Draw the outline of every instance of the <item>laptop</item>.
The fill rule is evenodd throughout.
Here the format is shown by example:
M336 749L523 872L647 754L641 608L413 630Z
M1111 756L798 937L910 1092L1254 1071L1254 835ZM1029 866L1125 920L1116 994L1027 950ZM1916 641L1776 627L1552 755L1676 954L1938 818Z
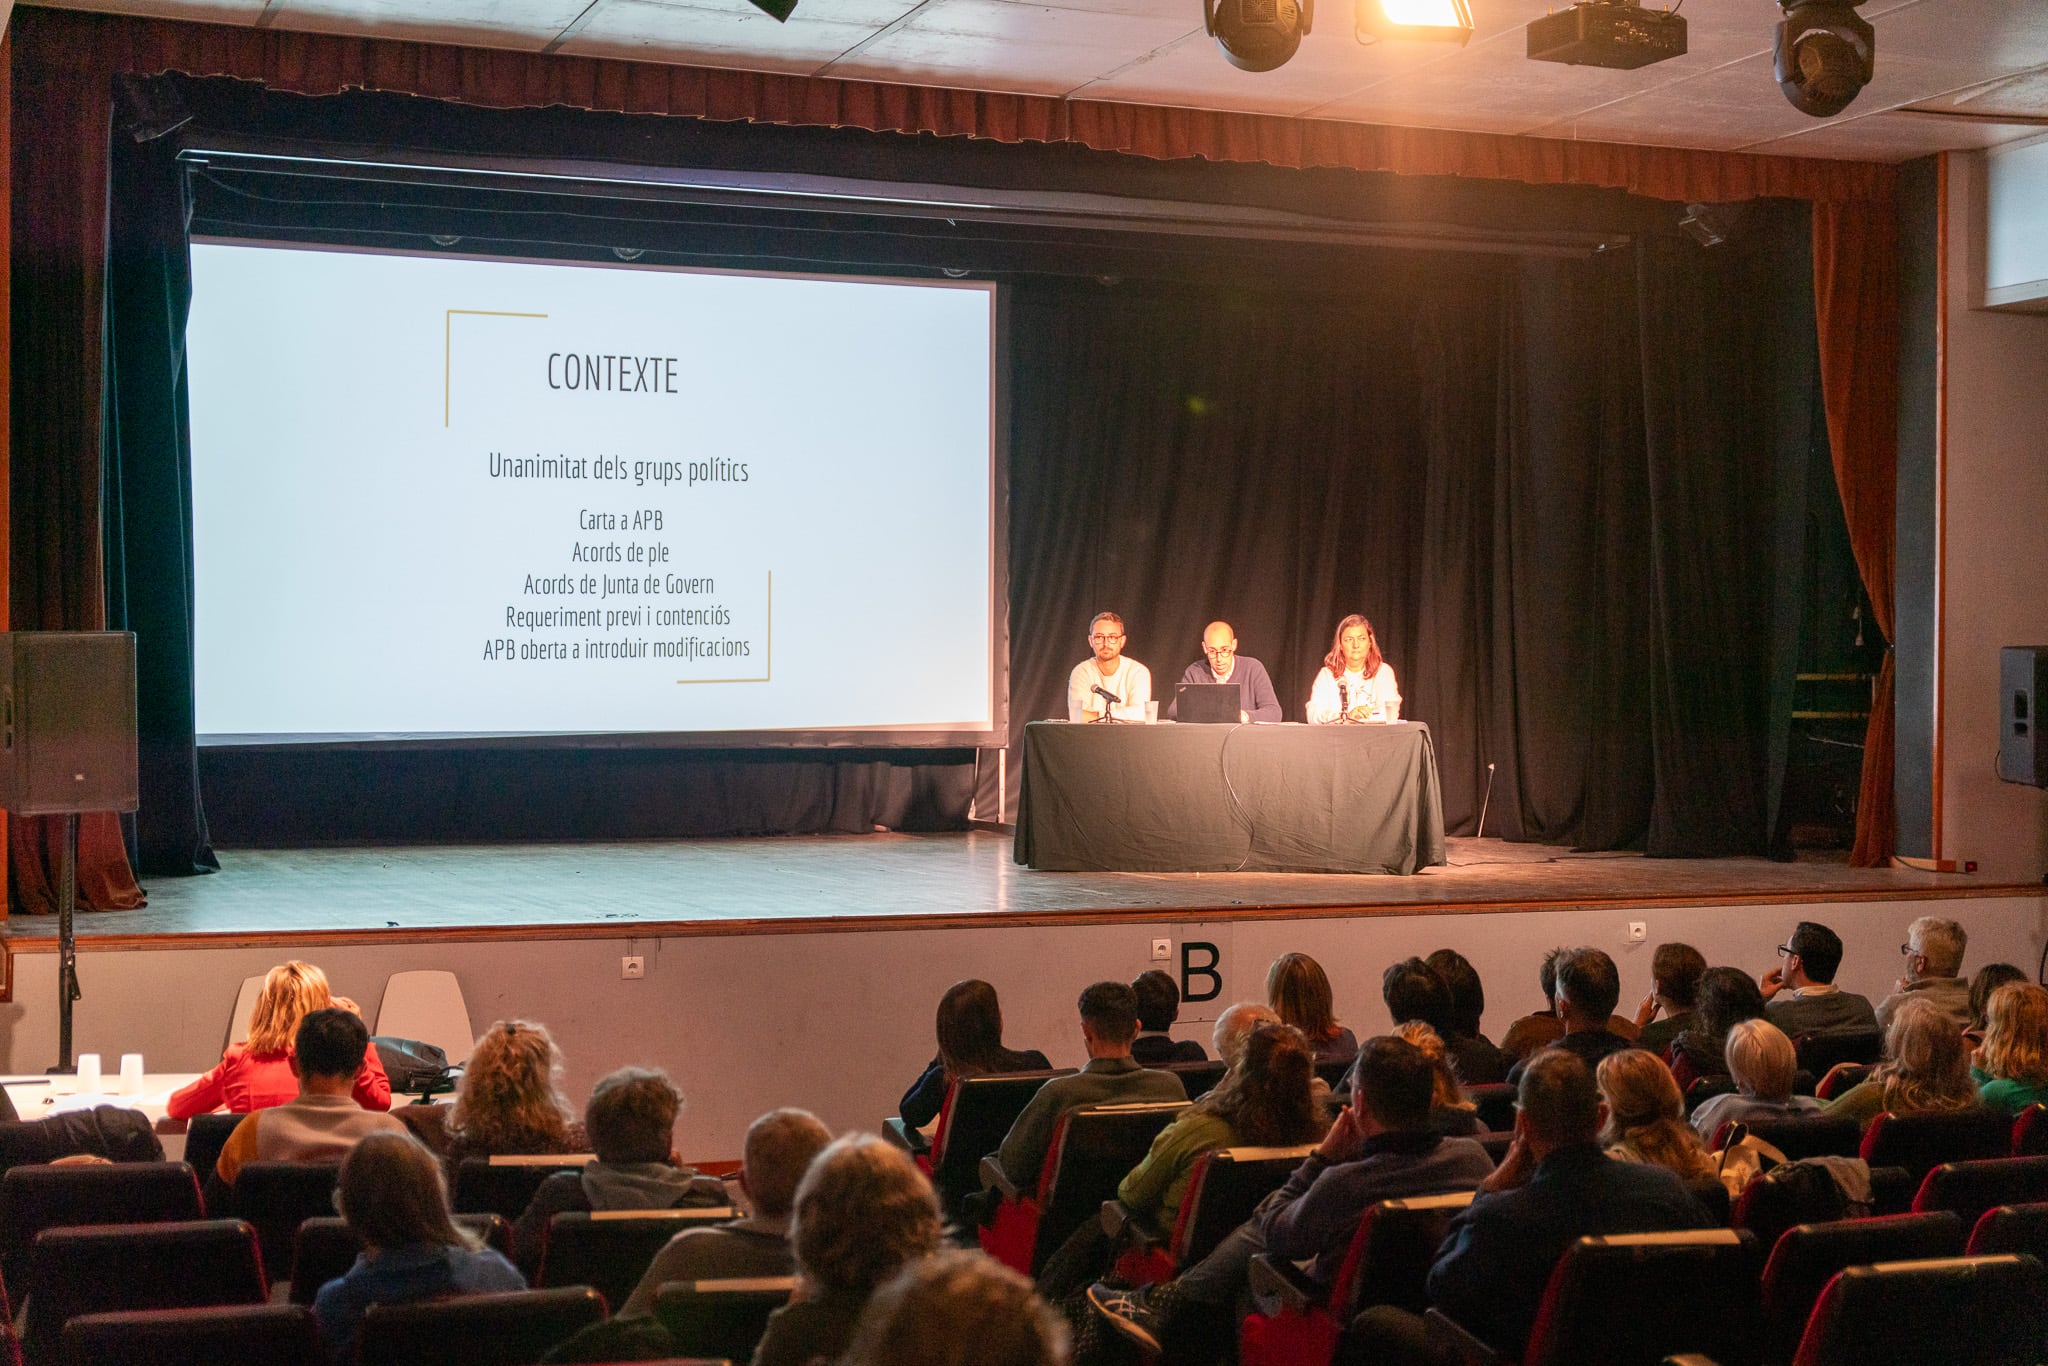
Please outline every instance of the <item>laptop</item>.
M1235 682L1219 684L1198 684L1178 683L1175 688L1176 720L1181 723L1206 724L1236 724L1240 722L1242 707L1240 687Z

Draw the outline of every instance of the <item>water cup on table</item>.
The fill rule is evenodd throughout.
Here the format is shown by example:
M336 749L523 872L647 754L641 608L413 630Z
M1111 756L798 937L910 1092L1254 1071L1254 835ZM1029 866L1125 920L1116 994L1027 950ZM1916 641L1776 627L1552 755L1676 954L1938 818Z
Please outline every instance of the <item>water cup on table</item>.
M101 1056L96 1053L83 1053L77 1056L76 1079L78 1092L84 1094L95 1094L100 1092L103 1084Z
M143 1090L144 1064L143 1054L129 1053L121 1056L119 1092L126 1095L138 1094Z
M1145 720L1147 724L1157 724L1159 717L1159 703L1155 701L1147 701L1145 705Z

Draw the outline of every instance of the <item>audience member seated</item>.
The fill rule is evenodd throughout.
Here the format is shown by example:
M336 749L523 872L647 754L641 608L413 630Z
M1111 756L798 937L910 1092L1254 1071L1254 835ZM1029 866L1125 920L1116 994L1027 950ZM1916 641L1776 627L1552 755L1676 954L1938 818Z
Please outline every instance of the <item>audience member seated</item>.
M1343 1062L1355 1055L1358 1046L1354 1032L1340 1024L1335 1015L1333 993L1326 973L1314 959L1301 953L1285 953L1270 965L1267 980L1268 1004L1284 1022L1302 1031L1315 1051L1315 1062Z
M1695 1023L1674 1039L1666 1058L1682 1093L1700 1079L1727 1076L1726 1043L1729 1031L1742 1020L1765 1018L1765 1004L1758 984L1743 970L1731 967L1711 967L1702 975Z
M1676 1036L1693 1025L1699 986L1707 965L1702 954L1691 945L1676 942L1657 945L1651 963L1653 992L1640 1003L1634 1020L1639 1030L1636 1041L1638 1047L1662 1056Z
M1596 1084L1608 1115L1600 1136L1609 1158L1665 1168L1689 1183L1713 1179L1717 1166L1697 1134L1685 1123L1684 1101L1668 1068L1655 1054L1632 1048L1602 1058L1596 1069Z
M1176 1041L1169 1032L1177 1017L1181 993L1171 974L1155 969L1140 974L1131 984L1137 1000L1140 1029L1132 1044L1132 1055L1141 1065L1152 1066L1183 1062L1203 1062L1208 1060L1207 1052L1198 1041Z
M368 1047L369 1033L359 1017L345 1009L325 1008L307 1013L299 1022L287 1062L299 1085L294 1100L250 1112L229 1134L217 1159L216 1175L232 1188L243 1165L253 1161L336 1162L363 1136L384 1131L406 1134L405 1127L385 1111L364 1109L353 1096Z
M2034 1104L2048 1102L2048 991L2033 983L2015 982L1998 987L1990 996L1984 1041L1976 1051L1971 1077L1978 1087L1982 1103L2015 1116Z
M1036 1050L1012 1051L1002 1043L1003 1023L996 988L984 981L972 979L953 984L943 995L936 1011L937 1054L899 1102L898 1116L911 1128L927 1129L937 1121L952 1081L971 1076L1048 1069L1051 1065L1044 1054Z
M515 1225L514 1248L521 1269L531 1276L538 1270L551 1215L567 1212L713 1207L727 1204L723 1182L681 1164L673 1149L673 1128L684 1098L663 1070L626 1066L598 1080L586 1105L584 1123L596 1158L577 1171L556 1172L543 1181Z
M1221 1082L1158 1133L1144 1158L1117 1185L1117 1201L1164 1230L1173 1227L1200 1155L1221 1147L1289 1147L1317 1141L1326 1132L1311 1090L1313 1057L1301 1032L1284 1024L1270 1024L1253 1031L1240 1063L1230 1068ZM1098 1221L1090 1220L1077 1229L1038 1275L1040 1289L1050 1298L1058 1300L1100 1276L1111 1247Z
M442 1144L437 1146L452 1171L470 1157L563 1154L587 1151L588 1141L560 1089L563 1064L550 1032L540 1024L522 1020L496 1021L477 1043L458 1084L455 1101L447 1114Z
M1471 963L1455 950L1444 948L1432 952L1425 961L1443 979L1452 999L1448 1030L1438 1030L1460 1079L1465 1085L1485 1085L1503 1082L1512 1060L1481 1032L1485 1001L1482 981Z
M216 1067L170 1095L165 1111L171 1119L186 1119L222 1108L236 1115L289 1102L300 1092L288 1058L300 1022L308 1013L336 1006L327 978L319 967L295 960L271 969L250 1015L246 1042L229 1044ZM390 1108L390 1082L374 1050L368 1050L350 1091L361 1108L378 1110Z
M1240 1062L1252 1033L1262 1025L1282 1023L1278 1015L1265 1005L1255 1002L1240 1002L1225 1009L1218 1017L1212 1031L1211 1041L1219 1059L1232 1068Z
M1973 1050L1982 1045L1987 1023L1989 998L1996 989L2008 983L2029 981L2025 971L2012 964L1994 963L1981 968L1971 980L1969 996L1970 1021L1964 1031L1966 1041Z
M1366 1209L1379 1201L1474 1189L1492 1172L1493 1163L1475 1140L1443 1137L1428 1126L1436 1072L1420 1049L1398 1038L1384 1036L1367 1040L1351 1070L1349 1102L1318 1147L1279 1190L1266 1198L1248 1221L1226 1237L1209 1256L1171 1280L1136 1290L1100 1283L1089 1288L1088 1301L1110 1326L1155 1350L1171 1321L1184 1314L1225 1325L1248 1286L1251 1260L1262 1251L1309 1265L1309 1275L1326 1287L1334 1281Z
M760 1117L747 1129L739 1183L752 1209L750 1216L719 1227L689 1229L675 1235L654 1258L643 1278L619 1311L620 1317L652 1314L659 1286L671 1281L790 1276L795 1268L788 1238L790 1213L797 1186L811 1162L832 1139L828 1129L813 1115L801 1109L782 1108Z
M1481 1185L1481 1193L1457 1220L1429 1275L1428 1290L1433 1306L1511 1360L1521 1356L1549 1277L1565 1249L1581 1236L1706 1228L1710 1219L1677 1176L1660 1166L1609 1160L1597 1142L1606 1118L1593 1073L1581 1058L1564 1049L1548 1049L1529 1059L1520 1080L1514 1141L1500 1167ZM1433 1360L1421 1317L1382 1305L1367 1312L1353 1330L1362 1345L1361 1359L1392 1366Z
M1573 950L1560 946L1546 953L1539 966L1539 984L1546 1003L1544 1010L1514 1021L1503 1038L1500 1049L1514 1061L1525 1060L1538 1049L1558 1040L1567 1031L1558 1014L1556 978L1558 963ZM1607 1024L1608 1030L1633 1041L1638 1032L1634 1022L1615 1015Z
M1395 1026L1411 1021L1422 1021L1441 1037L1442 1030L1447 1027L1452 1011L1448 985L1421 957L1411 957L1390 965L1382 975L1382 999Z
M871 1296L855 1327L851 1344L837 1366L1067 1366L1069 1338L1066 1324L1035 1291L1029 1280L979 1252L951 1250L912 1262Z
M372 1305L526 1289L526 1280L499 1252L481 1247L474 1237L452 1224L443 1174L433 1153L403 1131L370 1133L342 1161L337 1184L336 1206L364 1248L347 1274L319 1288L313 1311L330 1360L340 1366L352 1361L355 1337L365 1311Z
M872 1134L850 1134L833 1141L816 1157L796 1190L790 1235L800 1284L790 1304L774 1312L753 1358L753 1366L805 1366L818 1358L837 1359L847 1347L856 1323L875 1289L907 1265L936 1252L942 1240L940 1207L932 1188L907 1155Z
M1473 1136L1485 1132L1485 1126L1479 1119L1476 1105L1466 1093L1448 1059L1440 1035L1422 1020L1410 1020L1397 1026L1394 1035L1416 1046L1431 1063L1434 1077L1430 1122L1432 1129L1447 1136Z
M1763 976L1758 986L1766 1005L1767 1018L1790 1038L1811 1032L1877 1028L1875 1011L1866 997L1840 989L1834 982L1844 951L1840 936L1823 924L1800 921L1789 940L1777 950L1783 962Z
M1778 1118L1821 1110L1823 1104L1814 1097L1792 1094L1797 1066L1794 1046L1784 1032L1768 1020L1744 1020L1731 1027L1725 1049L1725 1063L1737 1090L1708 1097L1694 1110L1690 1122L1701 1138L1711 1143L1723 1123Z
M1618 969L1609 955L1595 948L1566 949L1555 962L1555 998L1563 1033L1544 1048L1558 1048L1576 1055L1590 1068L1607 1055L1631 1046L1630 1039L1608 1027L1620 992ZM1526 1060L1510 1071L1509 1081L1517 1082Z
M1959 1021L1932 999L1912 995L1892 1011L1885 1041L1885 1057L1868 1078L1828 1103L1826 1113L1848 1115L1866 1128L1879 1113L1911 1114L1951 1112L1976 1106L1979 1097L1968 1073L1968 1057Z
M1888 1030L1895 1011L1908 999L1928 1000L1957 1022L1959 1029L1970 1024L1968 987L1961 975L1968 938L1963 926L1952 920L1924 915L1910 923L1902 952L1905 956L1905 973L1895 984L1894 991L1876 1006L1875 1014L1878 1027Z
M1078 1073L1051 1079L1041 1086L1012 1125L995 1155L1004 1172L1022 1187L1034 1187L1059 1118L1074 1109L1097 1104L1186 1100L1186 1088L1174 1073L1140 1067L1131 1057L1130 1046L1138 1025L1136 995L1128 985L1120 982L1098 982L1083 990L1078 1002L1081 1033L1089 1061Z

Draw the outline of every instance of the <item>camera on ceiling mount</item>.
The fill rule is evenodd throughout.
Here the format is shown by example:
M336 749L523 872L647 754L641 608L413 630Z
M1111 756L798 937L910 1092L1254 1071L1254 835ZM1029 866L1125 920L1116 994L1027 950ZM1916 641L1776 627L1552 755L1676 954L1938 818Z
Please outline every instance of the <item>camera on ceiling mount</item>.
M1874 76L1874 28L1854 12L1863 0L1780 0L1785 16L1777 27L1773 53L1775 76L1788 101L1802 112L1817 117L1828 117L1843 111Z
M1287 62L1296 53L1302 36L1310 31L1313 14L1313 0L1204 0L1205 30L1216 39L1228 62L1241 69L1258 73L1273 70Z

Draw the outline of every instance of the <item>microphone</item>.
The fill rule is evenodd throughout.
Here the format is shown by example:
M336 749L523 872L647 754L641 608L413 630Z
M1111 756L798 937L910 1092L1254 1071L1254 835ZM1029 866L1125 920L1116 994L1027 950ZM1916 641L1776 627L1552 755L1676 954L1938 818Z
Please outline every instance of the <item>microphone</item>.
M1340 720L1348 719L1348 713L1350 709L1348 685L1340 678L1337 684L1340 696Z
M1093 693L1100 696L1113 705L1122 705L1122 698L1098 684L1093 687Z

